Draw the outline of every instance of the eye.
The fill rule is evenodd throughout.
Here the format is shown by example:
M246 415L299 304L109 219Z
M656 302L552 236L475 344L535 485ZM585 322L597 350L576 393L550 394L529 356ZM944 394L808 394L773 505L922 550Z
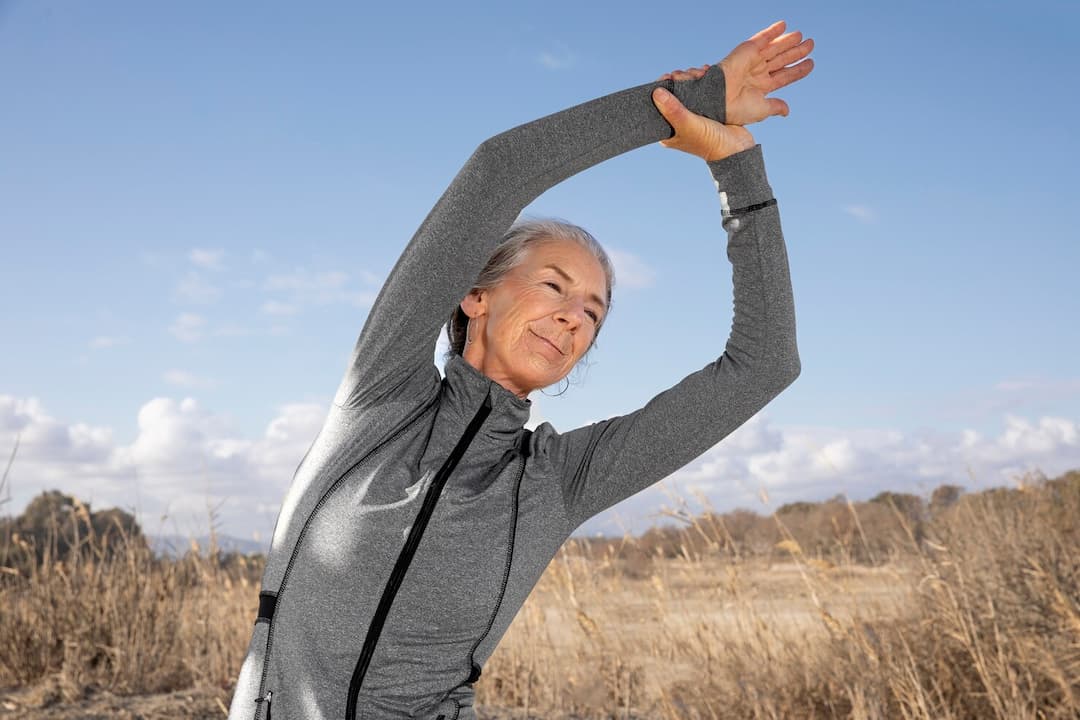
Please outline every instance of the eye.
M561 287L556 283L552 281L545 281L544 284L549 287L553 288L556 292L561 292Z
M594 324L597 324L599 321L599 316L595 311L589 310L586 312Z

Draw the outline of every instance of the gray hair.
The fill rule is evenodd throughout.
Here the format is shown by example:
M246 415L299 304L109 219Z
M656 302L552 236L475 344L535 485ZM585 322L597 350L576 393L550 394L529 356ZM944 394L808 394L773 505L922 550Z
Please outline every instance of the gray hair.
M615 280L613 264L600 243L586 229L557 218L535 218L514 223L507 231L489 258L470 291L491 289L500 283L505 275L523 262L529 245L545 239L561 239L573 241L590 251L600 263L606 276L607 284L605 306L607 310L596 329L597 336L610 311L612 292ZM459 305L453 311L447 324L447 334L451 345L445 357L463 354L469 318Z

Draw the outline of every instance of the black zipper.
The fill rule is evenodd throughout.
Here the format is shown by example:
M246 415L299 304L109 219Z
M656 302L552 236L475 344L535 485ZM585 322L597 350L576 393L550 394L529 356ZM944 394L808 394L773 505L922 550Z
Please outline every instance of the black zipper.
M254 701L258 704L262 704L266 709L265 716L265 720L271 720L271 703L272 691L268 691L264 697L257 697Z
M421 409L416 416L405 421L401 427L373 448L344 472L325 492L307 518L298 536L277 592L277 597L279 601L286 585L303 539L312 520L322 506L349 474L387 444L395 439L436 405L442 392L442 386L429 404ZM266 714L262 716L261 720L270 720L270 703L271 691L263 693L268 672L273 635L276 619L276 614L270 619L259 689L259 695L255 700L257 706L254 720L260 720L261 709L265 702Z
M492 408L490 396L486 395L481 406L457 443L432 480L417 518L410 530L408 537L392 571L366 635L364 644L352 676L347 697L346 720L355 720L359 692L390 608L418 545L445 482L462 457Z
M502 585L497 600L495 608L491 615L486 629L476 641L470 651L469 659L472 670L467 682L473 683L480 678L480 669L473 659L474 654L478 646L489 633L503 601L511 569L516 533L520 488L524 473L528 451L528 442L532 431L524 430L522 437L520 449L521 466L516 482L513 503L507 554Z

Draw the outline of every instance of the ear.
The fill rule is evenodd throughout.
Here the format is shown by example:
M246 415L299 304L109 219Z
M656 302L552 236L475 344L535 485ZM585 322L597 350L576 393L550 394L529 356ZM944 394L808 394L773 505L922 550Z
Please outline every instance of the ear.
M469 293L463 300L460 305L462 309L469 318L475 318L486 314L487 306L487 293L483 290L473 289Z

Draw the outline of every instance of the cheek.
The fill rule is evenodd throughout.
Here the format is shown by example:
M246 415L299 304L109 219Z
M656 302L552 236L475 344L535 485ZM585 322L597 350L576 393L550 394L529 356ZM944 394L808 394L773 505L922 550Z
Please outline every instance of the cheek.
M512 351L522 343L526 329L526 325L521 314L518 309L510 307L505 309L493 319L493 323L491 327L491 334L494 340L503 348Z
M531 323L541 320L553 313L554 309L551 304L543 298L527 294L511 306L507 307L502 314L501 318L507 333L523 336Z

